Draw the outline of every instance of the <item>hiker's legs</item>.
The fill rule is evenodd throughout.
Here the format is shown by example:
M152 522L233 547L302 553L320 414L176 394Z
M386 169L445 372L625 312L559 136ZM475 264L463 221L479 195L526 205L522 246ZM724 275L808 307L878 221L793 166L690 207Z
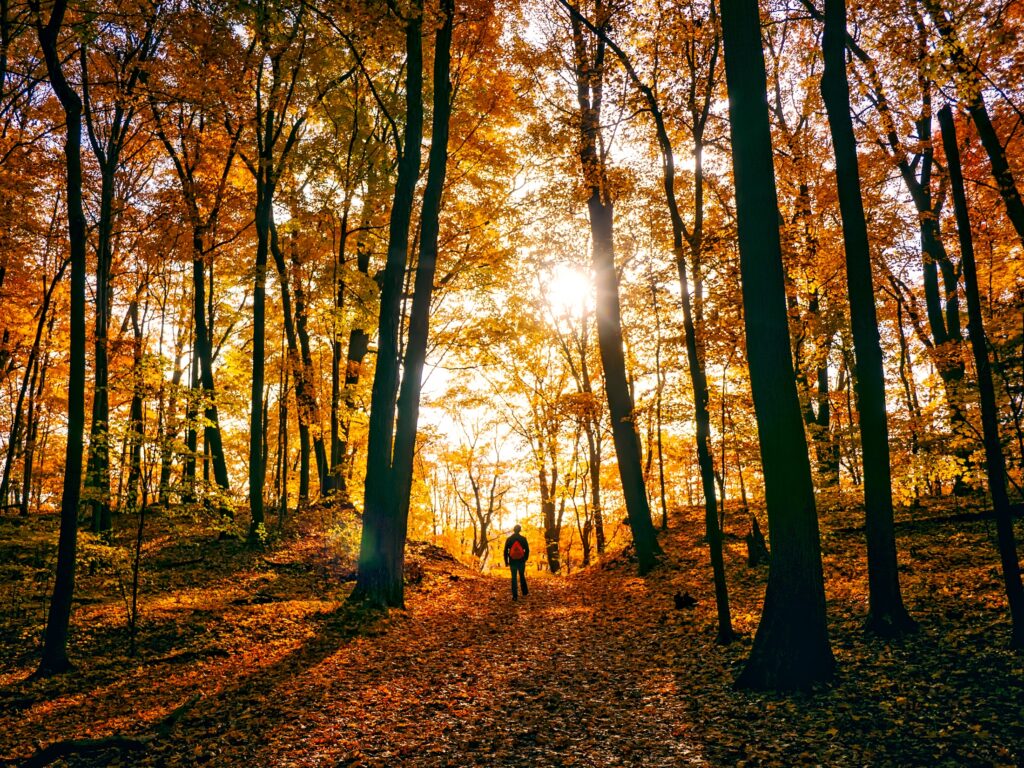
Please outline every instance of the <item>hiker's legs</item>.
M526 568L526 564L524 561L519 568L519 579L523 596L528 596L528 591L527 584L525 574Z
M510 562L512 596L513 600L518 600L518 593L517 572L519 565L515 562Z

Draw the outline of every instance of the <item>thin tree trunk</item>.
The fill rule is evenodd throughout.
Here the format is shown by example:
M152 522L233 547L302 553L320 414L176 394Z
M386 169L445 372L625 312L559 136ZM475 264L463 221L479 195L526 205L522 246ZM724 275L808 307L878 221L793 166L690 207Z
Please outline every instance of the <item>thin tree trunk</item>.
M273 256L277 270L281 292L282 312L288 347L286 358L293 374L299 428L300 462L299 503L306 503L309 498L311 444L309 394L306 387L306 373L301 364L295 325L296 312L292 308L291 288L283 253L278 240L276 226L271 220L270 227L270 250Z
M98 237L96 259L94 358L93 363L94 391L86 476L86 499L92 510L92 529L94 533L106 535L111 526L110 479L108 337L111 307L110 286L110 272L114 186L113 170L100 156L99 160L101 169L101 198L97 231Z
M64 151L66 164L67 204L71 265L70 320L67 436L56 571L44 637L41 662L37 674L45 676L66 671L71 666L67 653L67 640L73 596L77 542L77 517L81 489L85 411L85 357L86 339L85 316L86 252L86 225L82 199L81 136L82 102L65 78L57 48L59 34L67 7L67 0L55 0L48 21L39 20L38 33L49 79L64 111L66 132ZM41 13L37 5L34 12Z
M128 445L129 467L127 486L127 511L133 513L139 509L139 498L142 475L142 455L144 435L143 412L144 376L142 368L143 356L143 343L142 328L139 318L138 300L134 299L129 308L129 313L133 331L133 360L132 369L133 391L129 414Z
M869 592L868 628L884 637L898 636L917 627L903 605L898 575L893 515L883 359L876 315L869 240L861 192L856 143L852 122L846 66L846 0L825 0L825 25L823 45L825 67L821 82L821 90L827 113L835 155L837 187L842 221L850 312L856 364L857 401L863 458Z
M356 323L350 330L344 374L344 398L338 386L339 375L334 376L332 388L332 466L336 475L337 490L345 492L347 488L345 466L351 418L351 412L355 406L355 390L360 380L363 362L369 349L369 333ZM367 239L367 233L370 222L369 210L365 207L361 219L360 231L356 245L357 270L365 276L369 275L370 258L372 254ZM341 293L343 289L339 284L337 303L339 310L342 303ZM346 411L346 416L343 420L340 415L340 405L343 401ZM335 352L340 361L340 345ZM369 200L369 190L366 195Z
M38 384L30 396L28 410L26 442L24 456L22 487L22 497L20 513L23 517L29 514L30 501L33 479L34 465L39 425L41 417L38 411L38 403L42 398L45 391L46 378L49 361L49 356L47 352L42 357L39 366Z
M674 153L658 102L652 90L642 82L623 50L609 40L605 30L590 23L575 9L567 5L576 20L586 26L612 49L643 96L653 117L663 164L663 186L673 231L673 250L680 282L688 363L695 404L697 454L705 500L705 519L716 592L720 642L729 642L733 636L722 552L721 529L718 520L717 502L714 488L715 476L710 447L710 418L708 410L708 388L703 362L703 348L697 329L700 322L700 307L692 308L683 241L689 242L694 271L695 299L700 297L698 261L703 244L703 169L702 165L703 127L707 119L710 98L703 111L695 116L694 128L695 196L695 215L693 231L688 233L679 211L675 190L675 174ZM710 66L713 73L718 54L716 39Z
M253 302L253 331L252 372L250 412L250 432L248 468L250 513L251 517L249 539L255 541L264 522L264 501L263 496L265 479L263 449L263 398L265 378L266 292L267 260L273 213L272 206L272 196L268 181L262 177L269 171L261 168L257 180L256 230L257 234Z
M772 553L765 603L749 658L736 684L761 689L801 689L832 678L834 667L826 623L825 597L813 484L790 348L770 131L759 10L756 0L723 0L721 10L730 114L745 323L751 384L759 432Z
M209 451L212 462L215 482L225 495L229 492L230 486L220 428L212 365L211 324L208 320L207 295L205 284L203 249L201 232L193 231L193 304L195 327L193 357L198 361L199 381L205 402L204 444ZM230 508L223 499L219 505L220 514L228 518L234 517ZM210 297L212 299L212 279Z
M62 279L69 262L65 260L61 264L49 285L45 289L34 338L27 360L25 374L19 391L8 439L8 450L0 483L0 506L5 506L7 502L10 478L12 473L17 448L20 442L23 409L26 393L31 394L41 352L43 332L48 322L52 322L49 311L55 289Z
M306 300L300 272L301 263L295 238L293 233L290 252L295 278L295 329L299 347L300 362L303 375L303 393L307 422L311 428L312 445L317 468L319 495L324 497L328 491L328 480L330 469L328 462L326 448L321 428L319 405L314 383L315 376L307 324Z
M1013 526L1013 521L1006 485L1006 467L999 434L999 418L983 322L969 217L953 117L950 107L946 106L938 113L952 190L961 249L961 257L969 317L969 334L977 371L988 479L995 515L999 551L1012 622L1010 646L1017 649L1024 648L1024 591Z

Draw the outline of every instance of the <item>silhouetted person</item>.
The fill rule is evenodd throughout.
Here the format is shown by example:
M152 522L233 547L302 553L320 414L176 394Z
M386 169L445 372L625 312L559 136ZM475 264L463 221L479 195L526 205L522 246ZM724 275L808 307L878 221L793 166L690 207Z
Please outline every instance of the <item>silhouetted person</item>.
M511 569L512 589L512 600L518 600L518 589L520 585L523 596L529 595L525 575L526 565L529 555L529 544L527 539L520 534L521 526L516 524L512 535L507 538L504 548L504 563Z

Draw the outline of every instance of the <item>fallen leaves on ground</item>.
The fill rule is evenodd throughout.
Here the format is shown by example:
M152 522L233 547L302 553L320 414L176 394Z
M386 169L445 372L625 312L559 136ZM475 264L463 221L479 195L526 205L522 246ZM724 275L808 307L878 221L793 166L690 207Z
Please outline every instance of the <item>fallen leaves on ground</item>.
M741 538L726 540L734 624L741 638L727 647L715 644L715 614L707 554L696 512L663 535L668 560L645 579L623 554L564 579L529 571L531 595L513 604L505 575L478 575L431 545L415 545L411 557L420 576L408 591L408 608L385 617L356 614L345 603L344 564L326 560L314 534L287 540L262 554L231 543L179 542L154 557L144 597L139 657L125 656L123 604L85 589L74 617L74 674L38 682L26 679L33 666L31 647L6 648L0 695L0 752L12 765L34 753L37 745L70 738L151 735L165 723L166 733L147 742L146 751L71 757L65 765L184 766L628 766L881 765L1008 766L1024 764L1024 658L1005 649L1009 629L989 521L901 526L898 541L905 598L922 629L906 639L886 644L863 633L866 579L862 534L845 530L857 522L850 505L823 506L823 542L832 638L840 675L835 684L801 696L734 691L731 683L745 659L758 618L766 569L747 569ZM29 622L7 621L4 646L24 641ZM672 595L689 591L699 602L692 610L674 610Z

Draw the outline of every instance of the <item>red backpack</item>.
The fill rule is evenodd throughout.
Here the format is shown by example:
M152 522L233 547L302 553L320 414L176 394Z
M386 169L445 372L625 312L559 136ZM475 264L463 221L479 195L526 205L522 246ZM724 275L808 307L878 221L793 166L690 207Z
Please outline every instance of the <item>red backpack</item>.
M512 544L509 550L509 559L517 561L524 559L526 554L524 547L519 540L515 540Z

